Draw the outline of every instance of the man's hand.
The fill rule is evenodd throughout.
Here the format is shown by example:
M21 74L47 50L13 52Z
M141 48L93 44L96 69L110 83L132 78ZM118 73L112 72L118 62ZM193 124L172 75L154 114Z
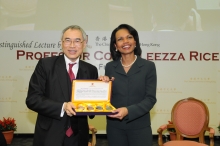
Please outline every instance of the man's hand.
M75 107L72 102L65 102L64 105L64 109L68 116L73 117L71 116L76 115L75 111Z

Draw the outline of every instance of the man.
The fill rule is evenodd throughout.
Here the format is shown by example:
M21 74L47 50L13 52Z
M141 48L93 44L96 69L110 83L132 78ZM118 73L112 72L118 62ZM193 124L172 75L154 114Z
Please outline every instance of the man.
M40 59L30 80L28 94L26 99L26 103L29 108L34 111L38 113L35 129L33 145L34 146L88 146L89 134L87 116L75 116L74 105L70 102L71 96L71 81L68 72L72 72L72 75L77 79L98 79L98 72L96 67L90 64L83 61L79 60L79 58L82 53L84 48L86 47L87 37L83 29L78 26L74 25L68 27L63 30L62 39L61 37L63 54L64 55L51 57ZM74 63L73 67L69 69L69 64Z

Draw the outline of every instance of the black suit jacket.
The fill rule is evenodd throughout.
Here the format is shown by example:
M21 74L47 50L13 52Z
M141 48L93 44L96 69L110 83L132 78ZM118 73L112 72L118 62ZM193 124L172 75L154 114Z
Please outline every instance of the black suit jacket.
M128 115L123 118L123 120L107 117L107 124L112 127L123 129L140 129L151 125L150 120L150 111L153 107L157 101L156 96L156 85L157 83L156 68L154 63L137 56L137 59L126 74L121 64L120 60L110 62L106 64L105 73L107 75L115 78L112 85L112 91L111 102L114 107L118 108L123 107L127 107L128 111Z
M29 108L34 111L38 113L35 129L33 146L62 146L68 121L70 118L65 113L63 117L60 116L62 107L64 102L70 101L71 95L71 84L66 68L65 60L64 59L64 55L60 55L62 56L57 56L40 59L30 80L28 94L26 99L26 103ZM87 116L73 116L70 121L73 129L75 133L79 133L79 146L87 146L88 144L89 134ZM77 79L98 79L98 72L96 67L90 64L80 60L79 63L79 67L77 75Z

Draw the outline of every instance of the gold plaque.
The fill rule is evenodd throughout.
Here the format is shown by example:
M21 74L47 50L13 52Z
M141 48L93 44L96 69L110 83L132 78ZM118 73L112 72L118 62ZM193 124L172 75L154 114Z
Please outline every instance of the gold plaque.
M112 110L115 110L115 107L111 105L110 101L111 97L112 85L112 81L106 82L105 82L98 80L73 80L72 85L72 98L71 100L75 106L76 115L105 115L112 114Z

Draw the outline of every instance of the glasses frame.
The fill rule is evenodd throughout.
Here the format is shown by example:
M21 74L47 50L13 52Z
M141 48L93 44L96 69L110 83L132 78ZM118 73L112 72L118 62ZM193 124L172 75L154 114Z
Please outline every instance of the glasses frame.
M65 46L71 46L72 42L75 46L81 46L82 44L85 40L80 41L82 40L81 39L77 39L73 40L66 38L68 39L64 39L63 42Z

